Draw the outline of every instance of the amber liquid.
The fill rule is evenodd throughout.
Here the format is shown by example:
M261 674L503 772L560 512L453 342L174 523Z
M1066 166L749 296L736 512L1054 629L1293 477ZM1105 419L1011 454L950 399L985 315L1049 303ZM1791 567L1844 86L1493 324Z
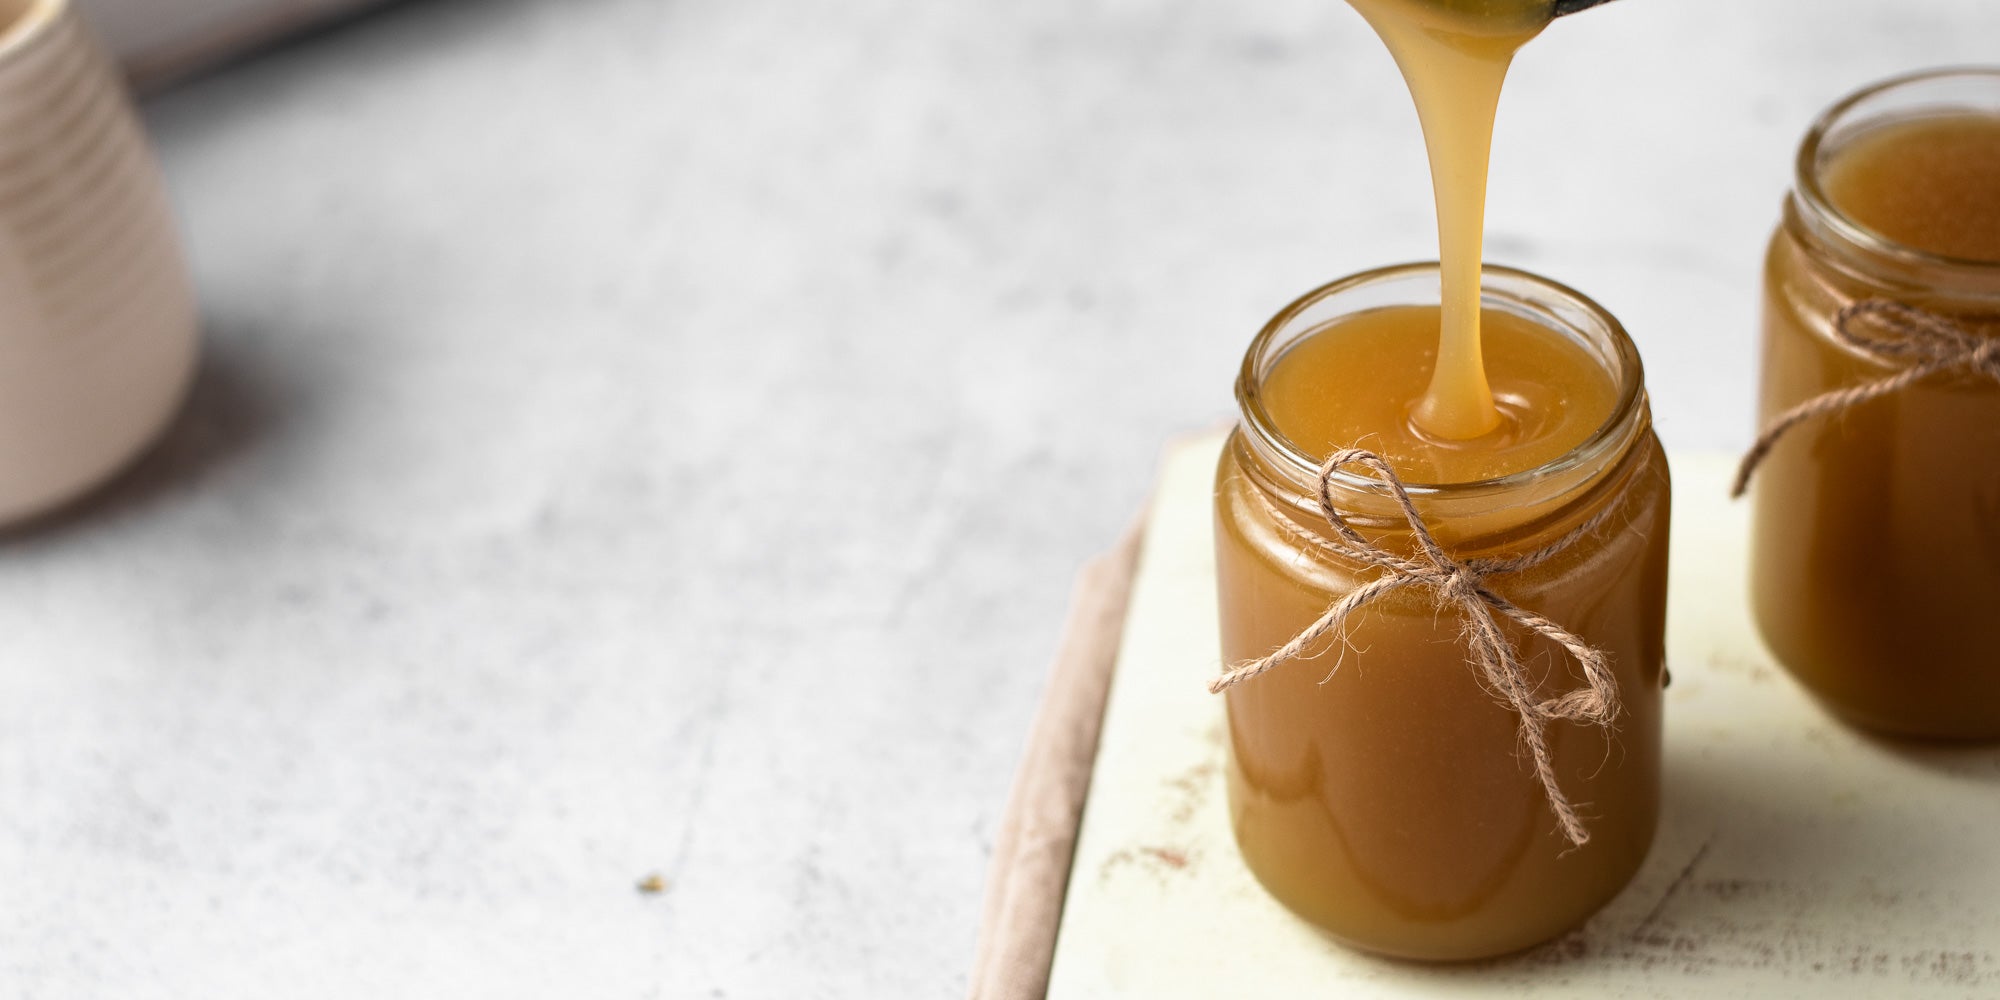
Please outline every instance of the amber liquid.
M1497 426L1483 436L1468 440L1439 439L1424 429L1416 413L1436 362L1435 333L1441 320L1438 307L1402 306L1355 314L1292 347L1263 380L1263 403L1289 439L1310 453L1323 455L1344 447L1364 447L1386 457L1407 483L1472 483L1542 466L1576 448L1610 416L1618 392L1600 363L1577 344L1507 311L1486 311L1482 324L1487 353L1483 371L1496 405Z
M1550 0L1479 0L1465 3L1436 0L1350 0L1381 36L1402 71L1418 111L1430 160L1438 221L1442 292L1442 319L1433 374L1414 415L1433 437L1472 440L1492 433L1502 417L1488 383L1481 338L1480 275L1491 139L1500 92L1515 52L1545 27L1553 17Z
M1942 256L2000 263L2000 115L1961 113L1930 116L1884 125L1854 138L1826 167L1821 178L1824 192L1843 214L1891 242Z
M1837 713L1862 726L1904 736L2000 739L2000 649L1990 624L2000 604L2000 385L1967 376L1941 376L1880 400L1800 426L1779 443L1756 476L1752 600L1765 639L1786 667ZM1842 214L1897 244L1955 258L2000 262L2000 116L1962 114L1909 120L1871 130L1838 151L1822 172L1822 190ZM1767 258L1762 404L1764 419L1820 393L1884 377L1895 369L1849 353L1820 332L1840 302L1886 294L1829 268L1781 229ZM1894 294L2000 337L1992 303L1977 308L1905 289Z
M1437 519L1433 525L1461 557L1515 555L1546 544L1607 505L1617 506L1611 531L1501 585L1509 598L1560 621L1612 656L1625 706L1615 731L1561 723L1550 730L1562 786L1589 815L1591 842L1574 850L1556 827L1542 788L1517 752L1518 716L1481 688L1452 615L1416 589L1399 592L1358 614L1345 647L1334 645L1229 691L1231 816L1242 856L1267 889L1295 912L1346 942L1381 952L1422 959L1466 959L1502 954L1544 941L1579 923L1620 890L1646 855L1656 821L1668 505L1665 459L1649 432L1582 497L1553 502L1529 489L1519 503L1480 518ZM1284 436L1313 453L1357 442L1442 482L1475 480L1535 468L1572 450L1605 423L1616 403L1616 387L1584 347L1509 313L1486 312L1486 368L1507 419L1492 439L1441 443L1414 426L1409 413L1431 374L1438 311L1412 306L1356 314L1319 329L1288 350L1262 380L1260 400ZM1313 541L1326 530L1312 512L1279 503L1245 472L1255 462L1238 438L1218 468L1217 551L1223 654L1229 663L1257 659L1290 639L1335 599L1376 574L1323 552ZM1521 650L1545 697L1583 683L1569 659L1543 641L1521 638ZM1370 529L1389 545L1406 544L1391 527Z
M1418 588L1395 592L1351 618L1346 638L1228 692L1231 810L1244 859L1274 897L1341 940L1384 953L1424 959L1477 959L1535 945L1579 923L1620 890L1644 858L1656 824L1668 504L1665 459L1649 430L1614 465L1577 479L1534 479L1493 509L1426 512L1427 526L1461 558L1514 556L1545 546L1602 510L1619 526L1499 585L1510 599L1561 622L1612 656L1625 706L1615 731L1562 723L1549 731L1561 785L1590 815L1591 841L1574 849L1556 826L1544 791L1518 754L1518 719L1475 676L1455 615ZM1283 436L1312 456L1357 446L1381 453L1408 483L1465 484L1541 469L1582 446L1610 420L1620 395L1602 361L1579 344L1510 312L1481 309L1481 257L1488 160L1497 100L1514 53L1551 20L1549 0L1352 0L1396 57L1418 109L1431 162L1440 234L1441 306L1384 308L1346 316L1295 341L1262 377L1257 399ZM1319 540L1328 529L1315 510L1294 507L1257 481L1257 459L1239 432L1218 468L1217 552L1223 655L1232 664L1258 659L1292 639L1338 598L1379 573L1328 553ZM1549 642L1515 636L1543 697L1582 684L1574 664ZM1386 545L1408 545L1406 526L1372 524Z

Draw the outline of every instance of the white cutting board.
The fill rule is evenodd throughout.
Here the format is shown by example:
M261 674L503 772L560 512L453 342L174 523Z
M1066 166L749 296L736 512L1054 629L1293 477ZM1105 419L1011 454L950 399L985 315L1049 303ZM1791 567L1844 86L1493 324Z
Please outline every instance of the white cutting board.
M1330 942L1265 895L1239 859L1230 837L1224 788L1221 702L1203 687L1218 669L1210 521L1211 481L1219 437L1178 447L1165 462L1131 603L1053 966L1049 998L1513 997L2000 997L2000 748L1911 747L1869 740L1835 723L1768 657L1749 623L1744 587L1745 508L1725 499L1730 457L1698 454L1673 456L1674 495L1663 821L1650 857L1627 890L1577 933L1534 951L1494 962L1436 966L1377 959Z

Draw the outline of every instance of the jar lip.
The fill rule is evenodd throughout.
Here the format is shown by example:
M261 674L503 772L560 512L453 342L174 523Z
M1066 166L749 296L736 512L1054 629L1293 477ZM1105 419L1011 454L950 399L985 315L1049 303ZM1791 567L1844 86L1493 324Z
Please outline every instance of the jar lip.
M1531 272L1489 263L1482 267L1482 296L1521 299L1520 294L1487 286L1487 279L1495 277L1547 293L1559 302L1578 309L1600 326L1617 358L1618 399L1606 419L1576 447L1543 464L1501 476L1458 483L1405 482L1412 497L1441 499L1475 499L1508 493L1591 464L1615 458L1636 438L1634 431L1646 409L1643 366L1635 344L1615 316L1578 290ZM1329 297L1372 284L1439 272L1438 262L1407 262L1373 269L1334 280L1302 295L1274 316L1252 340L1238 374L1236 396L1244 422L1258 445L1296 481L1317 484L1324 459L1313 457L1283 433L1261 401L1261 362L1273 343L1299 314ZM1382 492L1378 479L1336 470L1332 482L1344 491Z
M1892 240L1860 224L1835 205L1820 183L1820 154L1827 140L1850 112L1876 96L1908 86L1955 78L1987 80L2000 87L2000 66L1954 66L1915 71L1887 78L1852 92L1826 109L1811 125L1798 150L1794 163L1794 188L1797 199L1808 210L1814 221L1854 250L1908 266L1948 269L1983 276L2000 276L2000 262L1935 253Z

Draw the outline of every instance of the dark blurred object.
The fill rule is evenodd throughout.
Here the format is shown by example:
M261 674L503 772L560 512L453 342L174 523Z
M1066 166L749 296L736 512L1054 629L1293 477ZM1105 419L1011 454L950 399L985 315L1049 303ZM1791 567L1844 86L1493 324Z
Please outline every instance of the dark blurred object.
M75 0L79 8L102 39L123 62L133 84L142 90L154 88L285 36L366 7L378 5L388 0Z
M1554 16L1561 16L1574 13L1609 1L1607 0L1555 0L1554 7Z

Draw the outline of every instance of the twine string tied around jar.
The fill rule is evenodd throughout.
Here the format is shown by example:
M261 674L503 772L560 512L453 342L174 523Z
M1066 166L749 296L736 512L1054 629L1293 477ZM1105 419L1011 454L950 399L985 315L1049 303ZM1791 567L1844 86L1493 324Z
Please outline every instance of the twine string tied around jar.
M1551 722L1568 721L1610 727L1620 712L1620 696L1607 654L1551 620L1517 606L1487 585L1490 577L1517 573L1543 564L1603 527L1613 508L1606 507L1546 547L1509 559L1455 559L1439 544L1416 509L1406 487L1385 459L1364 449L1346 449L1330 455L1320 469L1317 497L1320 512L1336 536L1325 543L1338 555L1385 571L1334 602L1320 617L1281 648L1259 660L1234 667L1210 683L1210 692L1221 693L1299 657L1331 633L1343 633L1352 614L1405 586L1425 586L1435 594L1439 608L1457 609L1463 619L1468 649L1485 685L1519 716L1519 737L1565 836L1578 848L1589 841L1588 830L1557 780L1547 729ZM1410 528L1416 554L1402 556L1371 542L1354 530L1332 499L1333 478L1348 465L1366 466L1386 488ZM1564 648L1582 669L1586 685L1552 698L1542 699L1502 624L1503 618Z
M1753 475L1777 443L1789 430L1811 419L1842 411L1901 391L1932 376L1951 370L1971 372L2000 382L2000 337L1983 336L1948 318L1892 300L1867 299L1844 306L1835 316L1831 330L1837 340L1887 364L1916 363L1890 376L1815 396L1781 413L1766 426L1740 462L1730 496L1742 497Z

